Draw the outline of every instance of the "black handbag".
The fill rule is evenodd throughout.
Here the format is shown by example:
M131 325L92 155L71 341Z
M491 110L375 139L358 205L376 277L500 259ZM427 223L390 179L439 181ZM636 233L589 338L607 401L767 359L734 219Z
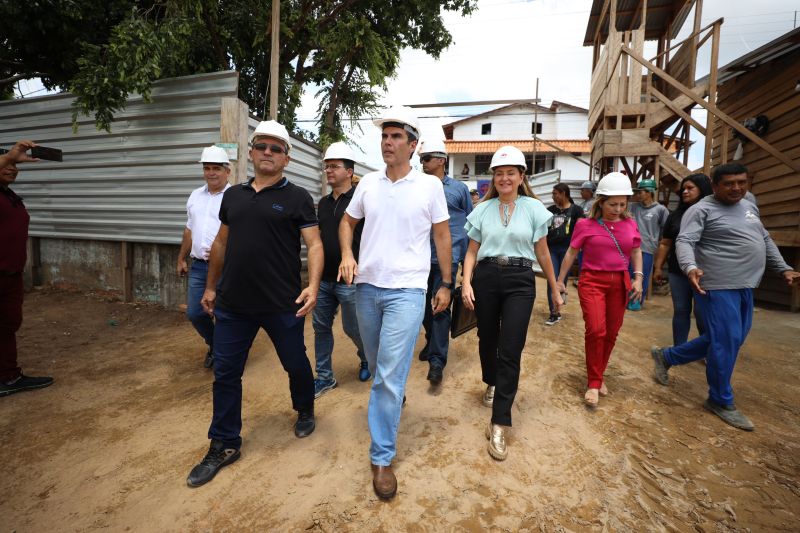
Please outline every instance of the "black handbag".
M451 338L455 339L459 336L477 327L477 318L474 310L468 309L464 304L462 298L462 287L460 286L454 290L452 295L453 305L451 320Z

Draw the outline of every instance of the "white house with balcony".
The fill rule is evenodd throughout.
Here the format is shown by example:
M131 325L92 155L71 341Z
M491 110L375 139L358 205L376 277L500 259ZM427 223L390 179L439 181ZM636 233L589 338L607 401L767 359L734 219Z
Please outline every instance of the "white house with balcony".
M464 181L473 182L490 177L489 166L493 154L501 145L512 145L518 147L527 156L528 174L559 170L561 180L575 182L590 179L589 165L591 145L587 135L589 110L554 100L549 107L525 103L513 104L459 120L443 126L449 158L449 175ZM533 163L534 144L534 131L536 134L535 167ZM469 169L469 174L462 174L465 163Z

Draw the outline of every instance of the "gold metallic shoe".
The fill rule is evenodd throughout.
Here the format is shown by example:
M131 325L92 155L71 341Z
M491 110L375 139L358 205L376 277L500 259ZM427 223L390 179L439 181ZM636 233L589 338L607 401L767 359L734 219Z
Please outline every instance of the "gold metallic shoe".
M506 445L504 433L505 431L503 426L495 425L490 422L486 429L486 436L489 441L488 446L488 451L491 457L497 460L501 461L506 459L508 453Z
M495 390L495 386L488 385L482 399L482 404L488 407L492 407L494 398Z

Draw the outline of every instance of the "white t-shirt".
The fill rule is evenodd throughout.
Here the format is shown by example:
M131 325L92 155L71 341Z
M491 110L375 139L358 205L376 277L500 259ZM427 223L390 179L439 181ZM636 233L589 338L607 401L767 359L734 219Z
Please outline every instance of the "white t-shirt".
M186 227L192 232L192 239L191 256L198 259L208 260L211 246L218 232L221 223L219 217L220 207L224 192L231 186L228 182L223 190L215 194L209 193L207 185L203 185L192 192L187 202L187 222Z
M426 289L431 257L430 237L433 224L448 220L449 216L442 183L438 178L412 169L409 174L393 183L387 176L384 169L365 175L360 181L346 212L355 219L365 219L360 245L357 283L366 283L384 288L417 288Z

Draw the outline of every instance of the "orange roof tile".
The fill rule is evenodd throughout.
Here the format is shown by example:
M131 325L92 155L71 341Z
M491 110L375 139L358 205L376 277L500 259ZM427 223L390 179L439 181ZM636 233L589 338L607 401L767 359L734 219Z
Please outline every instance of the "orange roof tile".
M444 140L449 154L473 153L484 154L491 154L498 150L501 146L510 145L514 146L527 153L533 151L533 140L526 140L477 141L466 141ZM591 144L589 140L548 140L547 141L567 152L578 153L591 153ZM556 152L557 150L541 142L536 142L536 151L540 153L551 152Z

